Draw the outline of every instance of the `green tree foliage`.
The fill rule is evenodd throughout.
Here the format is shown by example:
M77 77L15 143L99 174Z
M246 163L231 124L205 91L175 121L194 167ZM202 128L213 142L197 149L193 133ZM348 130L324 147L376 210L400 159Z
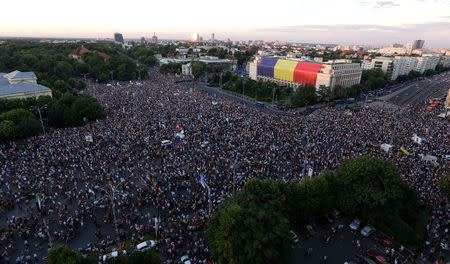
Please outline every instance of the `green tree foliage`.
M49 253L47 261L44 263L49 264L62 264L60 263L69 264L92 264L96 263L95 258L89 257L83 257L80 253L72 251L68 246L64 245L58 245L50 250Z
M193 61L195 62L192 62L192 73L195 78L197 78L205 74L206 73L207 67L206 63L197 61Z
M211 256L220 264L225 263L235 264L242 263L286 263L290 251L291 239L289 232L288 219L280 213L281 203L279 199L281 194L279 184L271 180L262 181L260 180L251 180L243 189L222 205L210 220L208 228L208 235L210 243Z
M292 99L292 104L297 107L300 107L314 104L317 100L316 91L316 87L315 89L314 85L308 84L304 84L306 85L302 85L299 87L297 89L294 93Z
M181 64L179 63L167 63L169 64L165 64L161 65L160 70L163 74L181 74L182 69L181 68Z
M211 255L217 263L287 263L291 238L288 233L289 227L308 223L334 208L338 208L348 216L361 218L374 226L378 229L394 237L398 241L414 250L421 244L424 234L429 209L418 198L413 190L401 180L399 170L391 163L377 158L366 156L361 156L344 162L335 170L316 177L286 184L269 180L262 180L252 179L239 191L235 192L233 196L220 205L218 209L209 220L207 232ZM448 180L443 185L448 185Z
M415 248L422 243L426 218L428 210L426 206L417 197L414 192L401 179L399 170L390 162L376 158L367 156L362 156L344 162L337 168L334 174L333 189L335 193L337 207L341 209L344 214L360 217L387 233L392 235L402 243L412 248Z

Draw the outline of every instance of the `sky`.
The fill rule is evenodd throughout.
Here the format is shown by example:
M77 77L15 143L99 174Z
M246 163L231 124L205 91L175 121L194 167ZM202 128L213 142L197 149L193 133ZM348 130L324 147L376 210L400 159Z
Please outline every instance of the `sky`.
M75 1L59 0L14 0L1 2L0 37L29 37L112 38L114 32L120 32L127 38L151 37L155 32L159 39L188 39L195 32L199 33L206 41L214 31L216 39L282 41L316 43L383 45L395 43L405 44L416 39L425 39L425 47L450 48L450 0L311 0L307 1L303 0L228 0L224 1L206 0L125 0L79 0Z

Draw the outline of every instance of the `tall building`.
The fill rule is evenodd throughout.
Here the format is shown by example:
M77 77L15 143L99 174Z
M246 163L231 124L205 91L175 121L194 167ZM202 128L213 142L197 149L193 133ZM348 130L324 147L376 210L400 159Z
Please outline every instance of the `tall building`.
M413 54L412 53L413 47L413 43L408 43L406 46L406 53L409 55Z
M194 42L198 42L200 38L199 34L197 33L193 33L191 41L192 40Z
M430 54L426 54L421 57L417 57L417 62L416 71L420 71L418 72L423 73L427 70L432 69L434 70L438 64L440 60L440 56Z
M335 62L316 63L293 60L289 60L274 58L264 57L251 62L248 68L250 78L257 80L271 81L281 85L289 86L295 89L299 88L303 84L311 84L318 88L322 85L334 89L336 86L349 87L360 82L362 71L360 65L357 63Z
M157 44L158 43L158 39L156 35L155 36L155 32L151 39L151 43L153 44Z
M408 57L396 56L393 61L393 69L392 71L391 80L396 80L398 76L402 75L406 75L411 71L416 69L417 63L418 62L416 57Z
M140 42L143 46L145 43L145 37L141 37Z
M392 73L393 69L393 58L383 57L376 57L378 58L374 58L371 62L372 64L372 68L378 68L380 69L385 73L388 78L391 78Z
M424 45L424 42L426 41L422 40L418 39L420 40L415 40L413 44L412 50L418 49L422 49Z
M215 35L213 32L211 35L211 43L214 43L215 41Z
M114 41L117 42L123 43L124 42L123 35L120 33L114 33Z

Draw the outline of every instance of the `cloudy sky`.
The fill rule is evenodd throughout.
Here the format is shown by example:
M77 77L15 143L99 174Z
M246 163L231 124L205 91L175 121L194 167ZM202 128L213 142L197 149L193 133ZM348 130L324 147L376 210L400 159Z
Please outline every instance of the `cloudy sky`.
M229 0L225 1L205 0L125 0L79 0L75 1L57 0L16 0L1 2L0 36L57 37L112 37L114 32L122 32L125 38L151 37L155 31L159 38L170 38L187 39L196 31L205 39L209 39L211 32L215 33L217 39L254 39L325 43L362 44L374 44L381 45L393 43L406 43L419 38L426 40L425 47L450 47L450 0L394 0L390 1L356 0L269 0Z

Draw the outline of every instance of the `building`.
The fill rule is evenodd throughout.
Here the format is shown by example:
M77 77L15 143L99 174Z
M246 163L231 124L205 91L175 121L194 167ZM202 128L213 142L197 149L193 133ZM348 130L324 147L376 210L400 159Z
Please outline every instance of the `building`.
M192 67L191 63L187 63L189 64L184 64L181 66L182 70L182 75L188 76L192 76Z
M257 80L271 81L281 85L292 87L295 89L299 87L303 84L311 84L318 88L323 85L334 89L336 86L349 87L360 82L362 71L359 63L349 63L346 61L334 61L322 63L318 63L293 60L289 60L274 58L265 57L257 59L249 65L248 69L250 78Z
M215 33L212 33L211 36L211 43L214 43L215 41Z
M155 32L151 39L151 43L153 44L157 44L158 43L158 39L156 35L155 36Z
M7 99L12 99L33 97L46 96L52 96L51 89L41 85L37 84L37 79L36 75L32 72L26 72L14 71L9 73L0 73L0 98Z
M192 40L194 42L199 42L200 38L199 34L197 33L193 33L191 41Z
M409 55L413 54L412 53L413 47L413 43L408 43L406 46L406 53Z
M429 54L425 54L421 57L417 57L417 62L416 71L423 73L427 70L431 69L434 70L438 64L440 60L440 56Z
M422 49L424 45L424 42L426 41L422 40L418 39L420 40L415 40L412 47L412 50L418 49Z
M141 37L140 41L141 45L144 45L146 42L145 37Z
M402 47L396 47L390 46L392 47L384 47L378 50L380 51L377 51L383 55L393 55L397 54L401 55L402 54L406 54L406 49Z
M450 67L450 55L444 55L446 56L441 56L439 64L440 64L444 67Z
M80 62L83 62L82 55L86 53L96 53L105 60L108 60L110 57L106 54L103 52L93 51L89 50L82 45L74 50L70 53L69 52L68 56Z
M403 75L407 75L410 71L415 70L417 66L417 62L418 62L416 57L408 57L396 56L393 61L393 68L390 80L396 80L398 76Z
M120 43L124 43L123 35L120 33L114 33L114 41Z
M371 67L372 69L377 68L381 69L386 75L389 78L391 78L391 76L393 69L393 58L383 57L378 57L371 60Z
M362 70L368 70L372 69L372 65L371 60L364 60L361 62L361 66Z

